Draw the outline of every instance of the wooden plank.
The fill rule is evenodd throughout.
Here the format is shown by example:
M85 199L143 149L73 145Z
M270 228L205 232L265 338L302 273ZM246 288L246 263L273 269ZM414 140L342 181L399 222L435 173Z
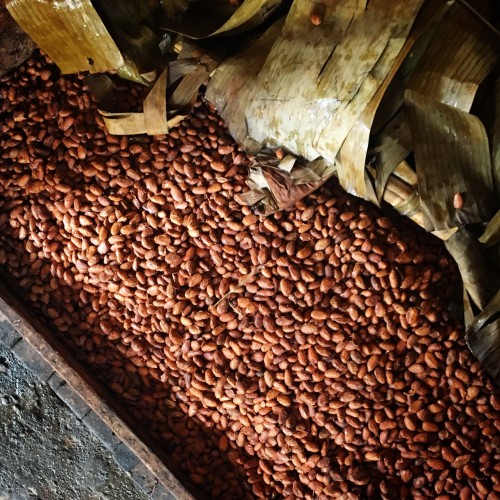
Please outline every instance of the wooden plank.
M143 463L170 492L179 500L191 500L204 497L180 474L171 472L176 468L167 457L158 450L154 450L155 446L147 435L139 430L134 431L134 423L127 415L125 408L102 386L94 380L57 337L49 331L47 327L28 313L27 309L11 292L4 284L0 282L0 321L6 319L22 336L82 398L89 406L136 455ZM188 491L187 486L192 492Z

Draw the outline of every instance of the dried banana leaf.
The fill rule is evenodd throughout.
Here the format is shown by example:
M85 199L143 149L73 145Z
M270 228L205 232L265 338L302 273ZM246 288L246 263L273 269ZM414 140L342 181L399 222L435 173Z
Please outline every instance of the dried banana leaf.
M418 181L416 173L410 166L406 161L402 161L396 168L394 171L394 175L411 186L416 186Z
M311 23L311 14L315 6L305 0L295 0L288 15L282 32L272 49L254 85L246 115L250 137L264 144L274 146L282 145L294 153L311 160L322 156L330 164L334 164L338 152L347 135L386 77L402 47L423 1L417 0L408 1L398 0L387 1L372 0L365 9L356 1L334 1L322 6L320 26ZM346 172L338 170L340 179L347 177ZM358 183L365 186L364 171Z
M243 52L225 60L216 70L209 83L205 94L207 98L215 107L224 119L231 134L245 150L251 153L257 153L261 148L260 144L249 137L245 114L249 96L257 76L263 65L271 47L282 29L284 20L280 20L274 24L250 46Z
M175 83L180 79L198 68L200 64L200 60L197 58L182 58L170 62L168 66L169 69L168 74L168 84L169 86Z
M377 144L372 153L369 150L368 154L374 154L374 160L376 167L375 189L378 200L381 201L384 195L388 179L393 172L405 159L408 155L408 148L401 144L401 127L405 126L405 121L402 113L398 113L386 127L376 140Z
M465 228L461 228L445 242L445 246L457 264L465 287L475 305L479 310L483 310L487 305L500 287L500 271L496 265L488 261L477 239Z
M435 17L417 45L416 54L412 54L413 60L418 62L416 69L410 57L404 64L404 71L411 74L411 79L405 78L400 88L388 93L389 97L382 102L379 114L376 118L380 124L384 119L383 115L388 118L401 103L401 97L406 87L432 98L469 112L478 87L494 67L498 59L498 48L499 40L493 29L483 19L472 13L462 4L456 2L447 4ZM380 200L388 178L399 162L411 152L411 148L400 135L405 129L404 117L400 112L378 135L374 141L377 146L390 142L392 147L377 154L376 160L377 168L376 191ZM428 36L432 34L432 39L429 43ZM439 20L437 28L434 23ZM376 124L376 130L381 126ZM422 53L424 46L426 50Z
M418 195L413 184L395 175L391 175L388 181L383 200L392 206L401 213L411 219L417 224L423 227L424 224L423 215L420 209L420 205ZM369 164L366 169L372 176L376 174L375 168Z
M133 135L137 134L160 135L168 133L169 129L179 124L194 105L199 88L208 76L206 69L202 66L198 66L195 70L185 76L170 98L172 104L175 108L167 111L167 98L168 68L162 72L144 101L142 113L132 113L114 112L113 87L111 79L104 75L96 75L86 80L99 102L99 111L103 118L108 132L113 135Z
M500 196L500 77L496 79L495 88L495 115L492 138L491 149L494 177L497 196Z
M168 76L168 69L165 69L162 73L145 99L143 105L143 110L145 130L148 135L160 135L165 134L169 131L169 126L167 118L166 95Z
M480 314L475 317L474 321L469 328L469 332L473 333L477 333L480 329L484 327L487 322L495 315L500 313L500 288L491 300L483 310L482 310Z
M438 230L449 229L471 223L490 221L498 205L494 190L488 140L484 127L477 117L455 108L432 100L408 89L406 93L407 112L415 154L421 207L425 216L425 227L429 230ZM457 192L464 202L456 208L454 202Z
M172 112L177 113L182 112L185 114L191 111L195 103L198 93L198 91L201 86L208 78L209 74L204 67L198 66L195 70L187 74L173 93L168 100L168 105L169 113Z
M304 197L311 192L318 188L322 183L321 179L315 181L310 183L304 183L299 185L295 183L288 172L267 167L263 167L263 172L272 194L280 209L285 209Z
M247 183L251 190L237 197L240 202L253 207L255 212L264 215L268 215L280 210L288 208L304 197L320 187L334 173L334 169L323 160L319 159L312 162L307 162L292 155L286 155L283 159L278 158L273 150L266 148L259 152L250 166Z
M16 21L41 49L51 57L63 73L74 73L84 71L95 73L118 69L124 65L124 59L118 47L93 6L90 0L54 1L7 0L6 5L10 13Z
M469 295L465 286L464 284L463 287L463 296L464 322L467 329L473 323L474 319L474 314Z
M193 39L200 39L223 34L233 34L237 32L248 31L260 25L280 4L282 0L246 0L237 8L226 0L218 0L209 2L192 2L182 16L181 21L171 18L162 23L162 27L166 30L181 34Z
M257 188L253 188L243 193L239 193L235 195L237 201L243 205L252 206L256 205L263 200L269 196L265 191Z
M450 2L442 1L429 1L425 3L416 19L409 36L409 41L416 39L408 54L390 84L378 108L373 123L371 131L375 137L396 117L404 104L404 93L412 76L420 61L424 55L443 18L447 13L450 6ZM398 119L398 123L402 120Z
M93 2L96 9L119 48L126 63L117 71L124 78L146 84L150 83L142 76L155 69L161 64L162 56L160 49L161 33L158 27L165 15L158 0L143 0L139 2L132 0L97 0Z
M436 32L434 38L410 81L408 87L416 92L462 110L469 111L479 85L494 68L498 60L499 54L499 39L496 33L486 24L483 19L473 14L461 3L456 2L449 10Z
M472 352L497 383L500 382L500 289L478 316L475 317L472 323L467 329L466 336L466 340Z
M436 13L436 5L440 5L439 1L430 4L430 9L423 8L403 47L402 42L406 37L408 29L404 26L400 26L402 41L393 33L394 38L389 42L402 48L390 67L383 55L372 70L372 74L382 81L381 85L348 134L341 148L337 159L340 184L349 192L378 204L382 197L383 188L392 170L384 171L383 180L379 179L378 190L374 190L372 185L367 184L364 172L366 161L366 156L372 125L386 91L416 42L419 38ZM394 168L407 156L401 156L401 147L393 147L390 152L397 156L399 161L395 161ZM391 49L386 52L393 58ZM404 71L409 71L408 66ZM385 73L387 66L389 71Z
M479 239L479 241L488 247L500 244L500 209L495 215L489 222L486 227L484 232Z
M482 366L486 369L494 381L498 384L500 383L500 319L496 319L485 326L474 335L466 336L466 340L470 349L477 359L481 362Z

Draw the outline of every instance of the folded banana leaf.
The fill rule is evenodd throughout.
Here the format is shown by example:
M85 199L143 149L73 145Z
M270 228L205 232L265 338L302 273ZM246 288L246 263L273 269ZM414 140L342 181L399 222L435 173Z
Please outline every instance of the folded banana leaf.
M118 70L118 74L124 78L146 84L150 83L144 75L156 69L161 65L162 59L160 44L162 37L161 31L158 27L165 15L158 0L142 0L138 2L131 0L95 0L93 4L105 25L118 46L124 58L125 64Z
M284 20L276 22L262 35L244 51L226 60L217 68L210 81L205 94L208 100L213 104L224 119L231 134L246 151L255 154L261 149L261 145L249 137L245 114L249 96L255 80L263 65L271 47L281 31Z
M475 334L470 334L466 336L466 340L469 347L472 352L489 374L497 385L500 385L500 319L495 319L482 328Z
M495 295L478 316L476 316L467 330L466 335L466 340L471 350L496 382L500 384L500 288Z
M492 162L494 174L495 184L497 192L500 196L500 77L496 79L495 90L495 115L493 128L491 152L492 156Z
M277 156L275 151L269 148L265 148L259 152L250 166L247 183L251 190L237 196L241 203L252 207L255 212L264 215L269 215L277 211L289 208L298 201L317 189L334 173L333 167L321 159L309 162L289 154L282 158Z
M391 175L394 171L410 154L412 149L411 145L406 144L403 138L408 128L405 112L401 109L396 115L377 136L372 138L372 141L375 145L373 149L374 155L368 159L376 165L375 190L379 202L383 199L385 194L387 184Z
M423 33L432 30L427 28L437 14L442 12L441 2L428 3L420 12L417 19L401 50L397 56L379 88L367 106L361 114L348 134L339 152L337 160L340 183L347 191L377 204L381 201L383 190L376 190L364 174L368 146L373 122L385 94L397 75L398 90L404 88L406 77L418 60L429 37L423 39L423 43L418 44L415 51L412 50L416 42L421 38ZM406 156L406 150L396 141L395 147L390 147L390 153L398 157L395 166L401 163ZM387 177L382 184L379 177L378 185L386 186ZM383 59L373 68L375 72ZM383 172L380 168L376 175ZM384 172L387 176L392 172Z
M473 323L469 326L469 332L470 334L474 333L475 334L485 326L492 317L500 313L500 288L490 301L481 312L475 317Z
M402 103L401 98L405 88L409 88L428 97L469 112L479 86L491 72L498 61L499 53L498 47L500 42L496 30L486 23L484 19L468 9L466 3L454 2L444 6L434 18L438 23L432 22L420 41L417 53L405 62L404 71L410 73L410 78L406 77L404 84L389 95L382 103L377 118L376 130L377 136L372 140L376 146L391 143L391 147L382 151L376 155L377 174L376 189L379 201L384 191L387 179L399 163L411 153L412 148L401 135L405 129L405 115L401 111L394 117L394 112ZM388 122L384 130L377 131L384 119ZM418 62L415 68L411 60ZM432 34L430 43L427 39Z
M274 45L259 75L254 83L246 115L250 136L265 145L285 147L292 152L310 160L321 157L333 164L342 144L353 125L375 94L387 75L405 42L408 32L423 2L419 0L372 0L365 9L363 2L351 0L330 2L314 13L315 5L305 0L295 0L287 17L282 33ZM320 24L311 22L311 14L319 16Z
M460 228L455 234L448 239L445 243L446 248L457 264L465 287L476 308L481 312L486 307L500 287L500 269L497 263L489 261L486 257L481 245L472 233L465 228Z
M495 245L500 244L500 209L495 215L489 222L486 227L484 232L479 239L479 241L488 247Z
M392 120L398 115L404 103L404 94L409 82L421 60L424 56L442 21L450 9L451 3L444 1L427 1L422 8L417 17L408 38L408 42L414 41L407 56L392 79L388 88L379 106L371 128L371 132L373 136L377 136L388 124Z
M99 111L102 116L108 132L113 135L133 135L137 134L160 135L167 134L169 129L179 124L193 108L200 87L207 79L209 74L205 66L199 64L195 65L192 60L185 64L181 64L177 61L173 61L161 74L146 97L143 104L143 112L115 112L113 84L111 79L105 75L93 75L87 78L86 81L99 103ZM167 99L167 89L169 82L169 71L170 67L174 68L173 83L184 77L176 88Z
M190 3L184 13L177 10L176 15L172 18L172 7L166 1L166 10L170 14L169 18L162 23L162 28L177 33L181 34L193 39L200 39L223 34L233 34L248 31L263 23L280 4L282 0L246 0L238 7L227 0L214 0L210 2L199 1Z
M44 1L33 2L29 0L7 0L6 5L14 18L44 52L48 54L65 74L86 71L93 73L116 71L124 78L147 85L151 82L146 75L161 63L161 53L159 45L163 35L158 27L164 15L158 0L146 0L139 2L132 0L119 0L93 1L88 0L56 1L52 2Z
M499 201L495 194L489 148L488 138L484 127L478 118L461 110L425 97L411 90L406 91L406 106L416 163L420 201L425 218L425 228L430 231L449 229L472 223L485 222L489 221L498 207Z
M468 112L471 107L479 85L495 67L499 56L499 39L495 31L485 24L484 19L473 14L461 2L456 2L449 10L438 28L434 37L413 76L409 83L408 88L441 102Z
M22 0L7 0L6 5L11 15L21 27L36 43L56 63L63 73L74 73L82 71L88 71L92 73L104 72L122 67L125 61L118 47L93 6L90 0L73 0L69 3L60 1L54 2Z

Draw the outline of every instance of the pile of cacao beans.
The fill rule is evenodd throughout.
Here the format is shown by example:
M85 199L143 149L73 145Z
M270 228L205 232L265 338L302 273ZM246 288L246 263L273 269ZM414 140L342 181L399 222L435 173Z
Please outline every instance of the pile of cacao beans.
M211 105L200 99L191 115L167 136L109 136L82 75L62 76L48 58L39 53L0 80L0 263L4 277L100 381L116 393L137 420L161 446L177 470L211 498L437 498L441 499L500 498L500 397L466 347L461 326L451 318L446 305L461 283L456 268L440 242L405 221L396 223L331 183L289 209L263 219L239 203L238 194L246 190L245 181L249 158L237 147ZM117 82L130 107L136 107L143 93L142 89Z

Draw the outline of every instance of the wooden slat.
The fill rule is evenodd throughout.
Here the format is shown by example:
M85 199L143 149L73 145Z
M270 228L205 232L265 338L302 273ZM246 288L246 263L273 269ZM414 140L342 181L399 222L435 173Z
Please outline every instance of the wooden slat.
M171 472L174 468L167 458L157 451L153 451L151 444L146 444L150 439L146 434L133 430L134 424L128 417L125 409L111 394L95 381L56 336L50 332L48 328L35 318L30 316L27 310L17 298L0 281L0 321L5 318L22 336L85 401L89 406L109 427L136 455L166 488L179 500L192 500L203 497L193 487L189 488L196 493L196 497L186 489L187 481L178 474Z

